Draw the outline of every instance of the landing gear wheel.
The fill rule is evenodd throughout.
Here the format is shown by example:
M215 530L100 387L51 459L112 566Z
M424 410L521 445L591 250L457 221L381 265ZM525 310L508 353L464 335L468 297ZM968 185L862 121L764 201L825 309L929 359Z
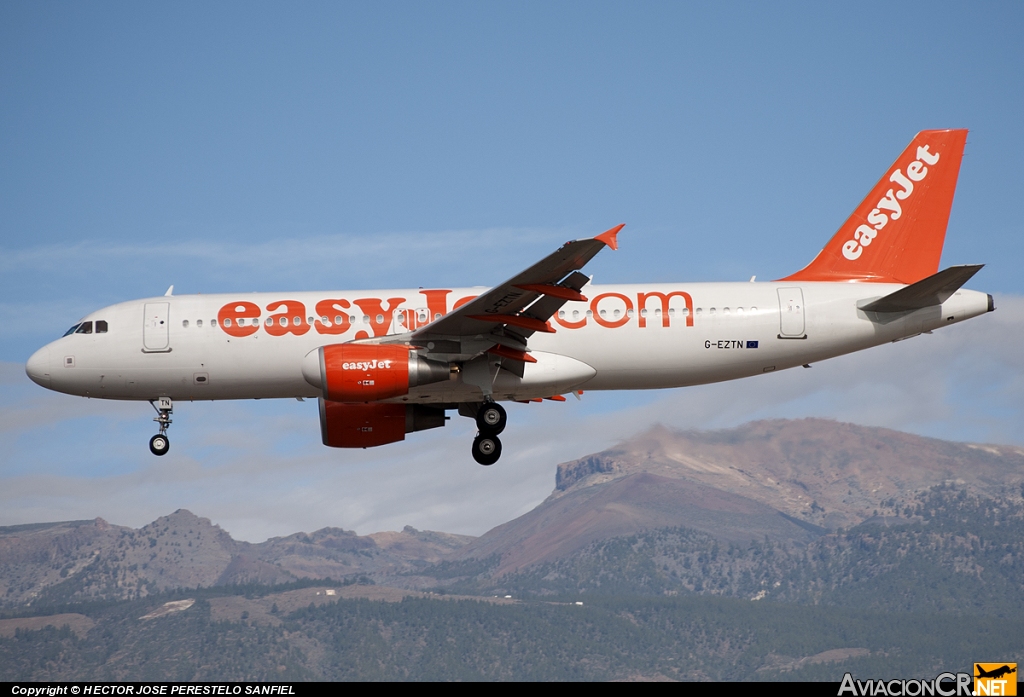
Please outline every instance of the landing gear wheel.
M151 438L150 443L150 449L153 454L159 456L165 455L169 449L169 440L166 434L169 426L172 422L170 416L173 411L173 402L171 398L167 397L161 397L154 400L150 400L150 403L157 412L158 416L153 419L159 426L159 433Z
M151 438L149 445L151 451L154 455L161 456L165 455L169 449L169 440L165 434L157 434Z
M480 407L476 417L477 426L482 434L499 435L504 429L507 422L507 414L503 407L494 402L487 402Z
M494 435L481 434L474 439L472 447L472 454L475 461L482 465L488 466L494 464L500 457L502 448L500 440Z

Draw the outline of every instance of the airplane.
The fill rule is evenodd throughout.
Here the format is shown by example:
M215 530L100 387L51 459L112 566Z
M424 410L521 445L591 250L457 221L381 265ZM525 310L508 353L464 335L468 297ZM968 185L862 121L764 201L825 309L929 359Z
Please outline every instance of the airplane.
M499 460L507 413L500 402L562 401L583 391L675 388L755 376L812 363L925 333L995 310L992 295L962 288L983 265L938 268L967 133L965 129L920 131L813 261L801 270L773 282L633 284L597 285L581 269L606 246L616 250L620 224L595 237L570 241L527 269L494 287L196 295L167 294L113 305L89 314L29 358L25 371L34 382L53 391L92 398L149 401L160 431L150 439L150 452L161 457L169 451L168 431L175 401L289 398L318 399L322 442L334 448L367 448L404 440L408 433L445 426L448 410L475 420L477 428L471 451L476 462L488 466Z
M1006 675L1011 674L1016 672L1016 666L1012 667L1007 664L1001 666L990 671L987 671L981 668L981 664L975 664L976 674L974 677L979 678L1001 678Z

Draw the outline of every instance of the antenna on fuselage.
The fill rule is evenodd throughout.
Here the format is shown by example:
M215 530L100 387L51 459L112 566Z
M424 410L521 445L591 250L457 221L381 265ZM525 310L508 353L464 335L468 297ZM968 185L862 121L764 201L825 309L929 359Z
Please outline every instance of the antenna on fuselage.
M173 284L169 286L169 287L163 296L168 297L173 296L173 292L174 286Z

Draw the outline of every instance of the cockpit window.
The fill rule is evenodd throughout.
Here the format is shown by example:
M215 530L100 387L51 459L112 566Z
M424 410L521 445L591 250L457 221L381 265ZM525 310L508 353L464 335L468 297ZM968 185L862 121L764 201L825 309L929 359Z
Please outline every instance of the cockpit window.
M68 329L61 337L66 337L72 334L93 334L93 321L87 321L75 325ZM95 333L108 333L108 322L104 320L97 320L95 323Z

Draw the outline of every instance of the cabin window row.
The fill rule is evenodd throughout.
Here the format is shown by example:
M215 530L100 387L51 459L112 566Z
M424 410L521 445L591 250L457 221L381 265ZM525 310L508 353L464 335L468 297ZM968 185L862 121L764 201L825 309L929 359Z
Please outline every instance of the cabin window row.
M746 311L744 307L738 307L734 308L724 307L720 309L722 314L727 315L734 313L738 315L744 314ZM712 315L717 314L718 311L716 307L710 307L707 312ZM755 305L749 308L749 312L756 313L758 309ZM703 313L703 308L697 308L694 313L698 315Z
M593 317L593 311L589 309L582 313L578 310L567 311L562 309L558 313L559 318L578 320L583 313L587 317ZM278 320L280 326L297 326L303 324L303 317L296 316L292 318L283 317ZM345 323L355 324L359 318L355 315L347 316L337 315L333 318L333 325L341 325ZM92 333L91 323L83 323L71 328L65 335L73 333ZM620 318L624 310L617 309L611 310L603 309L598 312L601 317ZM246 319L240 318L236 320L238 326L254 326L260 324L259 318ZM743 307L722 307L722 314L744 314L747 310ZM416 311L420 322L426 321L429 315L426 311ZM327 316L321 316L319 320L325 325L332 326L332 320ZM685 317L689 315L689 309L684 307L678 310L678 316ZM641 317L651 316L651 311L645 308L639 311ZM364 314L361 319L363 324L369 324L371 320L370 316ZM669 308L668 313L669 317L677 317L677 309ZM662 308L653 310L653 317L662 317ZM400 320L404 319L402 311L395 311L394 318ZM266 318L264 324L271 327L275 322L274 318ZM375 317L377 325L386 319L381 313ZM630 317L636 314L634 309L626 309L625 314ZM309 317L304 321L312 326L317 318ZM712 307L707 309L709 314L717 314L717 307ZM232 322L231 318L224 318L224 326L231 326ZM694 315L703 315L703 308L695 308ZM195 321L195 327L203 327L204 322L200 319ZM218 319L209 320L209 326L218 326ZM98 322L97 327L102 323L103 329L96 332L106 332L106 322ZM183 320L182 326L187 329L190 325L190 320ZM435 313L434 320L441 319L441 313ZM750 307L749 312L756 312L758 307ZM91 325L87 330L79 329L85 325Z
M593 310L587 310L583 313L578 310L572 310L570 314L565 310L559 310L558 318L565 319L569 317L574 320L578 320L582 313L587 317L593 317ZM617 309L611 310L603 309L599 311L599 317L607 317L618 318L622 316L623 310ZM738 307L734 308L724 307L721 314L742 314L746 312L745 307ZM678 315L684 317L689 316L689 309L684 307L679 310ZM650 311L646 308L639 311L641 317L651 316ZM662 311L659 307L653 311L653 317L662 317ZM674 317L678 314L675 308L669 308L668 313L669 317ZM634 316L635 310L630 308L625 310L625 314L630 317ZM714 306L708 309L709 314L716 314L717 310ZM699 315L703 313L703 308L696 308L693 313ZM750 307L749 312L756 312L758 307Z
M303 317L297 316L292 318L283 317L278 320L279 326L297 326L303 324ZM345 323L355 324L359 318L354 315L349 316L337 315L332 319L334 325L341 325ZM235 322L240 326L255 326L260 324L260 318L238 318ZM430 315L426 310L418 313L419 321L425 322ZM332 322L331 318L327 316L321 316L319 319L324 325L331 326ZM404 311L397 311L393 314L395 319L404 320ZM275 324L275 318L266 318L263 323L269 327ZM363 315L361 319L363 324L371 324L371 319L369 315ZM375 319L377 324L383 323L386 317L382 314L378 314ZM222 321L224 326L232 326L232 318L226 318ZM311 325L318 319L309 316L305 321ZM190 320L182 320L182 328L189 328ZM218 326L218 319L211 319L208 326ZM201 328L204 324L203 320L195 320L195 326ZM435 313L434 319L441 319L441 313Z

